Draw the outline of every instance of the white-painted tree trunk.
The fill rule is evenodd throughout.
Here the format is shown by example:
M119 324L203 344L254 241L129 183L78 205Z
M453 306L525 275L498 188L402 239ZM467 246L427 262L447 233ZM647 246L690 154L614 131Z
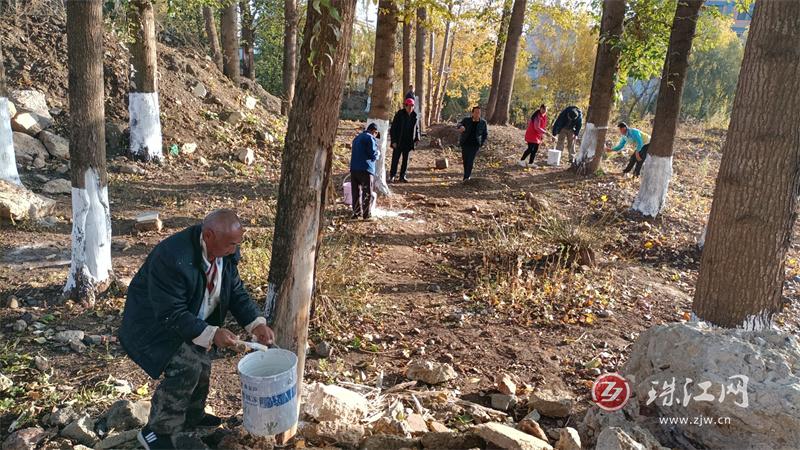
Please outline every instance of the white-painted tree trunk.
M151 93L141 93L137 92L129 94L130 141L130 153L134 159L146 161L159 161L163 159L159 101L157 92Z
M388 144L389 136L389 120L370 118L366 123L375 123L380 134L380 138L378 144L379 155L376 164L376 171L374 184L375 188L381 195L386 196L391 194L390 190L386 181L386 157L389 146Z
M0 97L0 178L15 184L22 185L17 168L13 143L8 106L8 99L5 97Z
M72 232L72 259L68 279L64 289L65 293L77 288L80 292L79 299L85 297L93 300L93 292L95 287L108 281L112 272L111 257L111 222L107 186L101 186L99 176L95 169L91 168L86 170L84 176L85 188L72 188L73 227Z
M668 192L668 188L672 175L672 156L666 157L648 155L642 167L640 189L632 204L632 209L646 216L656 217L663 209L666 203Z
M705 243L708 227L707 222L704 227L702 232L698 238L697 242L697 246L701 251L703 248Z
M597 138L597 132L598 128L592 123L587 123L583 130L579 149L573 160L573 165L578 167L589 162L593 159L596 152Z

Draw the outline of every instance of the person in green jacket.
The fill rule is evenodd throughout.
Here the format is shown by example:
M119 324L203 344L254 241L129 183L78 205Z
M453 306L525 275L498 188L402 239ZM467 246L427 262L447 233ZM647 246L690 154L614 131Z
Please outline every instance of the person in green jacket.
M633 169L635 178L639 176L643 164L647 156L650 140L650 135L638 129L630 127L624 122L620 122L617 126L621 137L621 139L617 145L612 148L606 148L606 151L621 151L629 141L633 142L637 149L631 154L627 167L623 170L623 174L627 174Z

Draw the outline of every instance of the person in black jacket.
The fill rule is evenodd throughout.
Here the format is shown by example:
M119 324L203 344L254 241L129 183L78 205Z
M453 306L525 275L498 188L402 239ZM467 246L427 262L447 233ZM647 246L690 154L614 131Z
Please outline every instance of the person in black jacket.
M173 436L185 428L220 425L222 419L203 413L209 388L211 361L208 351L213 346L224 347L236 346L237 336L222 326L229 309L240 325L264 345L271 344L275 336L245 289L238 272L239 248L244 230L234 211L223 209L210 213L201 224L190 227L161 241L150 253L129 286L119 336L121 345L132 360L154 379L165 376L153 394L148 422L136 437L145 449L174 449Z
M400 168L400 182L408 183L406 176L409 154L419 140L419 129L418 125L417 114L414 110L415 103L414 99L407 98L404 102L404 108L400 110L394 115L389 132L391 145L393 150L389 182L394 182L397 174L398 164L402 156L402 164Z
M470 179L474 164L475 158L479 150L487 140L488 134L486 121L481 118L481 109L478 105L472 108L471 117L466 117L459 123L458 128L461 132L459 141L462 151L462 158L464 169L463 181L466 181Z
M552 135L558 137L557 141L556 150L563 151L565 140L568 148L570 162L574 157L575 139L578 135L582 126L582 111L576 106L569 106L560 112L554 123L552 131Z

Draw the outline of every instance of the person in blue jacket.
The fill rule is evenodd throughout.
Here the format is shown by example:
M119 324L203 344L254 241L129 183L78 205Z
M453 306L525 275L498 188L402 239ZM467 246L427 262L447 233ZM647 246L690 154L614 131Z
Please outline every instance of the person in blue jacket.
M613 152L621 151L629 141L633 142L636 148L631 155L627 167L622 171L623 175L629 173L633 168L635 177L639 176L643 164L647 156L650 140L650 135L638 129L630 127L624 122L620 122L617 126L621 137L621 139L617 145L609 149L607 147L606 151Z
M274 335L243 285L238 270L240 256L238 247L242 240L244 230L235 212L227 208L211 212L200 224L192 226L163 240L150 253L129 286L119 336L120 343L130 358L154 379L164 376L152 397L149 419L136 438L145 449L174 449L174 435L190 428L221 425L221 419L204 411L209 385L211 366L209 351L214 345L220 349L237 345L237 335L222 326L229 310L239 324L262 344L269 345L274 341Z
M354 139L351 147L350 176L353 213L351 219L355 220L361 217L366 220L371 219L371 204L376 162L379 156L378 146L376 138L379 137L376 124L371 122L367 128Z

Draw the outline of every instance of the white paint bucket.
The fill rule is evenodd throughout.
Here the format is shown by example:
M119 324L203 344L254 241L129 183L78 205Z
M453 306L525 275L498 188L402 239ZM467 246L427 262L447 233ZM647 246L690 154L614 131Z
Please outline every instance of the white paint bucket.
M270 349L266 351L254 351L243 357L238 364L238 370L242 385L243 421L244 428L250 433L259 436L271 436L287 431L297 423L299 414L296 370L297 358L294 353L281 349Z
M562 152L559 150L553 149L549 149L548 151L547 164L551 166L559 166Z

